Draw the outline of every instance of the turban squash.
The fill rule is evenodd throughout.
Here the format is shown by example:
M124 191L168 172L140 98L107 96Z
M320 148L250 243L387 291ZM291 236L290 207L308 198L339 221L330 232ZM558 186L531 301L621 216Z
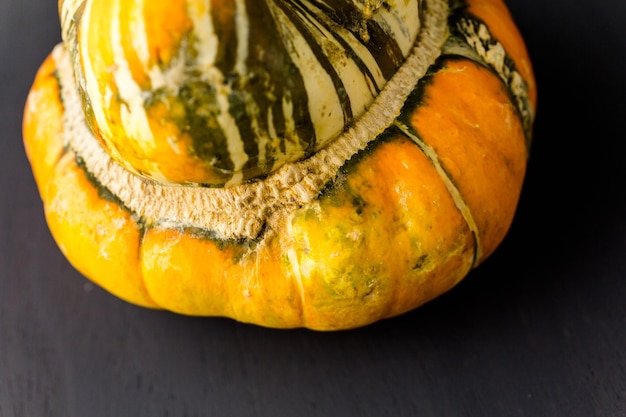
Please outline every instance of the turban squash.
M60 0L59 7L63 40L42 64L27 99L24 121L25 146L44 205L48 226L60 248L77 270L116 296L138 305L197 316L223 316L268 327L331 330L358 327L411 310L450 289L494 251L510 227L522 185L528 156L536 97L531 65L522 40L502 0L409 0L403 1L349 0L81 0Z

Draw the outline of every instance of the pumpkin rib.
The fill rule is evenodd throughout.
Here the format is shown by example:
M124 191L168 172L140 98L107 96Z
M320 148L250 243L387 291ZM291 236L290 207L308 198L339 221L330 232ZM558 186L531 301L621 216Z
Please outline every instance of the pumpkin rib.
M437 151L425 141L411 120L413 114L422 106L428 107L428 103L424 103L424 96L428 96L428 89L433 88L430 84L432 80L436 78L440 72L445 70L446 63L456 61L454 60L472 62L486 70L499 80L517 114L520 123L525 124L524 114L519 108L520 98L511 92L510 85L502 72L497 70L493 65L477 54L467 53L459 50L457 45L450 45L442 53L427 75L423 78L407 100L406 106L402 116L395 122L395 126L416 143L434 165L442 178L462 214L466 220L476 242L473 266L478 266L485 256L481 239L482 232L478 226L464 195L459 188L458 182L441 161ZM524 129L526 149L530 146L529 131ZM477 50L465 42L461 48L471 48L472 52ZM463 90L460 85L455 91L462 92ZM463 96L463 92L457 95Z
M130 294L121 290L125 286L118 286L114 289L109 291L117 293L119 297L127 300L132 303L152 308L163 309L154 300L151 296L146 285L142 271L139 265L141 265L141 247L143 243L143 238L146 232L146 226L144 220L137 216L137 214L128 208L121 200L99 182L96 177L92 174L76 154L72 151L75 166L79 168L83 175L90 185L96 192L101 204L113 204L120 208L122 211L127 212L129 221L132 221L138 232L137 247L136 249L138 256L136 260L136 276L133 282L140 287L130 291ZM96 273L87 273L86 275L96 279L103 287L108 288L108 286L101 284L103 278L101 270ZM137 291L143 296L139 298L131 293ZM98 212L94 209L94 213ZM142 298L146 299L139 301Z
M524 113L521 109L522 103L531 104L524 96L514 94L510 86L504 78L502 74L495 69L494 66L486 61L469 45L455 36L451 36L444 47L441 55L438 59L437 63L434 67L439 68L446 60L463 59L468 59L479 65L489 71L502 80L503 84L506 88L506 92L513 104L514 104L520 120L524 125L525 130L527 154L529 154L532 140L532 132L530 129L532 126L532 118L529 126L527 123L528 119L525 119L524 114L528 115L531 114L528 110ZM431 71L430 74L434 73L436 71Z
M467 58L451 57L442 60L442 67L425 81L426 87L419 91L420 97L408 101L409 105L416 105L413 109L405 112L404 122L418 132L422 140L433 148L466 202L477 226L478 236L482 245L482 253L477 255L476 266L486 258L501 241L511 223L522 185L528 156L526 150L527 144L523 124L504 82L493 71Z
M98 189L94 187L82 168L75 163L75 156L71 153L67 153L56 167L51 179L50 192L44 203L46 217L52 234L70 263L80 272L108 291L129 302L146 307L156 307L143 288L138 272L137 258L133 254L139 231L130 213L114 202L103 199ZM69 188L72 192L64 192Z
M457 208L466 222L469 228L475 243L472 265L476 266L478 262L482 257L482 246L478 229L470 208L464 198L454 180L442 164L436 151L420 137L420 135L412 125L408 125L396 119L395 125L398 129L415 143L429 160L439 175L445 185Z
M142 266L143 262L142 255L142 249L145 237L147 232L150 228L150 226L146 224L146 221L135 213L131 211L132 215L131 217L135 222L139 235L137 245L137 265L138 283L142 290L150 301L155 309L164 309L154 298L150 292L148 287L146 284L146 280Z
M292 281L295 290L299 297L302 326L310 326L311 321L308 316L306 306L306 292L300 266L295 248L296 247L291 247L285 251L285 253L289 261L294 278ZM287 229L287 233L291 235L294 233L290 226Z

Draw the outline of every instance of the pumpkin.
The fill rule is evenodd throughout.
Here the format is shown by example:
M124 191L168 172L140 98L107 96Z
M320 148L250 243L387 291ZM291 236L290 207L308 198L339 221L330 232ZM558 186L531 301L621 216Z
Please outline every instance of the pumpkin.
M495 250L511 225L525 174L536 102L535 84L527 51L505 4L499 0L408 0L396 3L373 0L314 1L174 0L60 0L59 9L63 40L42 64L27 99L24 120L25 147L43 203L48 226L60 249L78 271L116 296L137 305L195 316L222 316L273 328L349 329L405 313L448 291Z

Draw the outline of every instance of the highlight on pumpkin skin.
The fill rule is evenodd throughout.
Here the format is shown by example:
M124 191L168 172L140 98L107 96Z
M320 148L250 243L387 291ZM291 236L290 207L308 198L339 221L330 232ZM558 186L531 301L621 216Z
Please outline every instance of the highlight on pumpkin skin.
M55 76L56 66L52 57L48 56L38 71L26 101L23 122L23 130L25 149L42 199L47 202L48 196L48 182L54 175L54 168L64 151L63 126L62 116L64 110L60 98L60 92L58 81Z

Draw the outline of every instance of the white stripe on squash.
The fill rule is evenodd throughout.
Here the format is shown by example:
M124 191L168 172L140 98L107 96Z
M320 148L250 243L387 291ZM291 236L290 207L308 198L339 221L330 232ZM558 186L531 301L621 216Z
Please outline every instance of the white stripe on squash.
M274 1L267 1L270 9L284 40L285 47L294 63L302 76L308 99L308 108L312 123L315 129L316 141L326 143L344 129L344 120L342 107L331 77L319 63L308 42ZM293 123L292 116L285 113L285 124L289 121ZM295 136L296 131L290 132Z
M141 148L145 149L149 151L155 148L154 135L151 129L148 116L144 106L144 101L141 87L137 83L133 76L125 55L120 23L121 18L115 18L111 20L110 34L110 42L114 57L115 67L113 74L117 88L117 93L125 105L120 105L120 115L124 130L129 139L140 144ZM110 6L113 10L114 15L119 14L121 9L120 4L120 0L110 1ZM98 110L105 111L106 103L103 102Z

